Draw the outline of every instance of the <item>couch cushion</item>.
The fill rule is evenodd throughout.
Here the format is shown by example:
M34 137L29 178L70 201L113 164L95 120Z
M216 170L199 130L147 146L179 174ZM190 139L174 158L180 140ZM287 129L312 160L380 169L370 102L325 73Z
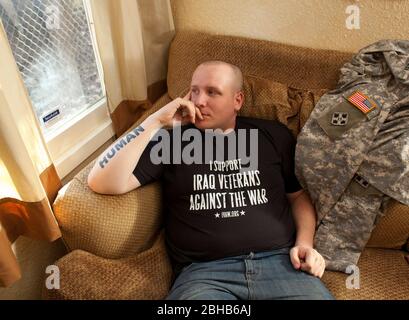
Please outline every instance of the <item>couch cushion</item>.
M266 41L230 36L207 34L189 31L183 31L177 33L170 47L167 82L169 95L172 99L189 86L192 73L199 63L210 60L222 60L237 65L242 71L244 75L257 77L272 80L295 88L306 89L326 89L335 87L338 80L340 67L352 57L352 53L346 53L337 51L305 48Z
M372 233L366 247L386 248L397 249L402 249L407 242L409 237L409 206L402 204L397 201L392 199L386 207L385 210L385 215L380 219Z
M349 276L343 273L331 271L326 271L322 279L327 287L337 299L381 299L379 300L390 299L395 300L400 299L405 300L409 299L409 263L404 259L407 254L403 251L383 249L365 249L360 257L358 264L360 281L359 280L360 289L347 289L346 282Z
M309 114L312 110L316 101L326 92L326 89L309 90L290 87L286 85L273 80L251 76L245 76L243 89L245 96L245 101L238 115L256 118L278 120L289 128L295 137L297 136L302 127L305 122L301 118L305 113Z
M102 258L81 250L76 250L65 256L56 262L60 272L60 289L56 290L48 290L43 287L43 297L46 299L86 299L97 300L108 299L112 300L123 299L163 299L167 294L170 288L172 276L172 269L166 252L163 233L157 239L152 247L142 253L125 258L115 260Z

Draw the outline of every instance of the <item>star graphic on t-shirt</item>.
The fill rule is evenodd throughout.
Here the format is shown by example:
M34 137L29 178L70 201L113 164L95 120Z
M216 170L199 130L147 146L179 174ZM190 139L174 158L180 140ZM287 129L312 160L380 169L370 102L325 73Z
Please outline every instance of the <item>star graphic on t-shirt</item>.
M240 215L245 215L245 211L242 210L240 213L242 214Z
M220 214L218 213L216 213L215 216L217 218L219 218Z

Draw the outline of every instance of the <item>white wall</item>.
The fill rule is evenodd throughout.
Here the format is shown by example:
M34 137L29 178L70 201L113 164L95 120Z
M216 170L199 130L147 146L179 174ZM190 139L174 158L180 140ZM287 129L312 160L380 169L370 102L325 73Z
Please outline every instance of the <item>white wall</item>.
M209 0L205 1L191 0L171 0L176 31L181 30L198 30L218 34L235 35L315 48L333 49L354 52L363 47L380 39L393 38L409 39L409 0L403 0L292 0ZM347 30L346 21L348 15L345 11L348 6L355 4L360 8L360 30Z

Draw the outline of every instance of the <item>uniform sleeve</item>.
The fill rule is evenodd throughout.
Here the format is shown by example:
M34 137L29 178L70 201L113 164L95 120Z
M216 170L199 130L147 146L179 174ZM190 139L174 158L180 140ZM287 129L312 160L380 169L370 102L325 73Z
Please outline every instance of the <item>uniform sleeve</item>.
M142 154L138 163L133 171L134 176L137 178L141 185L145 185L151 182L158 180L162 175L164 168L164 163L158 164L154 164L151 159L151 151L154 146L159 142L151 140L146 147Z
M289 129L284 125L280 123L279 126L279 134L277 135L277 139L275 139L280 154L281 162L281 168L283 177L285 184L285 193L291 193L296 192L302 189L302 188L295 174L295 168L294 164L295 154L296 140Z

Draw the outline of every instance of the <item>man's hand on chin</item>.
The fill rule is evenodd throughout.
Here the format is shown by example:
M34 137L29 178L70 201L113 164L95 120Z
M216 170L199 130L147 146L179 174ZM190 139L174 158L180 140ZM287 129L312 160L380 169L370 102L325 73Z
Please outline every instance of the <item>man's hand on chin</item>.
M325 261L323 257L316 250L309 246L295 245L290 251L290 257L292 265L295 269L304 271L316 277L321 278L325 270Z

